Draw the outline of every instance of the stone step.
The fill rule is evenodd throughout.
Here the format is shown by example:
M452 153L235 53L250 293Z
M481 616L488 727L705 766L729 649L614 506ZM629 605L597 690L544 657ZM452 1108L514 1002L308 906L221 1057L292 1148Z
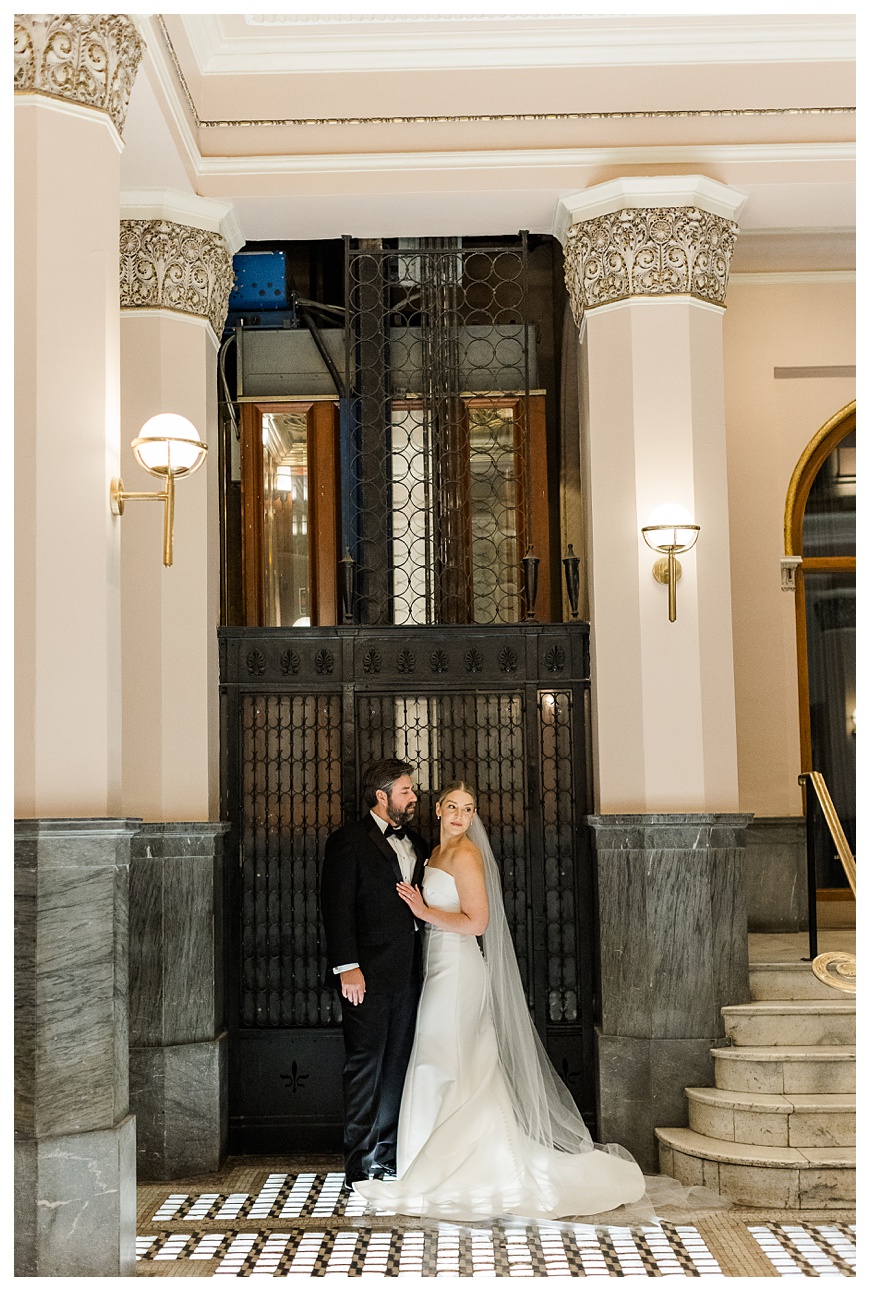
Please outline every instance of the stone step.
M841 1000L845 998L843 993L819 980L814 973L810 963L780 962L751 963L749 972L751 1001L756 1001L824 999L829 1000Z
M779 1045L771 1047L729 1047L712 1049L716 1086L722 1090L771 1094L846 1094L856 1092L855 1048L848 1046L811 1046Z
M732 1044L737 1046L820 1045L855 1044L855 1000L827 1000L763 1001L723 1007L721 1011L724 1020L726 1035Z
M855 1147L855 1096L851 1094L769 1094L738 1092L716 1088L687 1088L689 1126L700 1134L721 1140L761 1146L782 1147Z
M689 1128L657 1128L660 1170L687 1186L702 1185L710 1188L740 1205L793 1210L851 1208L855 1200L855 1149L850 1147L768 1147L741 1143L705 1136Z

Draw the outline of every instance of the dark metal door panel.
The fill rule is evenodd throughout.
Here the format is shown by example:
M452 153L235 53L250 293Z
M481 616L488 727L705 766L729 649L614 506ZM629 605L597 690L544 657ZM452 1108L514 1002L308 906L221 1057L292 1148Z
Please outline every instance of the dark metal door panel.
M553 1059L588 1121L595 1115L592 1067L593 928L591 862L581 822L586 809L584 702L587 674L586 624L522 625L512 627L271 629L222 629L223 811L230 821L228 883L228 1024L231 1038L230 1121L232 1151L335 1151L340 1143L342 1046L338 994L324 986L325 965L318 905L318 871L327 834L360 813L360 774L367 762L383 755L405 757L417 767L419 829L435 842L434 797L439 787L453 778L469 778L478 788L480 810L501 868L506 909L533 1017Z

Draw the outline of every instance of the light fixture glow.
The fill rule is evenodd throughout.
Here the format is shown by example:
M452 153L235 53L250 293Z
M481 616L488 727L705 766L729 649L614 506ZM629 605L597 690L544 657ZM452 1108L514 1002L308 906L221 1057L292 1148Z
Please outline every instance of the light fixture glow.
M662 553L662 558L653 565L653 575L657 581L668 586L669 621L674 622L676 618L676 584L681 575L681 566L675 555L689 550L695 545L701 527L693 522L691 514L686 508L676 503L665 503L655 508L641 531L645 542L652 550Z
M118 477L113 478L110 489L110 502L112 513L117 516L123 515L125 503L131 500L155 500L164 502L164 543L163 564L168 567L173 564L173 536L175 479L191 474L202 465L208 450L207 444L199 439L197 430L189 420L175 413L163 413L148 419L141 428L140 435L132 441L131 446L138 462L148 472L165 480L165 488L159 492L130 492L124 490L123 480Z

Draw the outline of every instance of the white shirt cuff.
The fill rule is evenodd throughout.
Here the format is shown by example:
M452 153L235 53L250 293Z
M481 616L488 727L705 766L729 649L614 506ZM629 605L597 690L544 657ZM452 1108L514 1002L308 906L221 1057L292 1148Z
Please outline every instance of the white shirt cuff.
M349 970L359 968L359 963L348 963L336 967L331 971L336 975Z

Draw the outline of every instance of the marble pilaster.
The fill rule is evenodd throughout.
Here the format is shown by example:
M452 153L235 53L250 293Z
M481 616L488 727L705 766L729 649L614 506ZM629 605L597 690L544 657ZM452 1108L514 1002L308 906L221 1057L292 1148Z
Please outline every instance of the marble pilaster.
M579 361L585 397L580 431L591 633L591 726L598 812L731 812L739 807L733 660L722 331L729 265L744 195L702 175L654 175L611 180L562 198L555 228L564 243L566 284L579 333ZM645 543L642 529L675 507L700 527L696 546L682 553L676 619L669 619L667 591L653 576L655 555Z
M748 925L750 932L793 932L806 930L808 922L806 855L806 824L803 817L756 817L748 828L745 858L745 876Z
M123 810L153 821L209 820L218 817L219 729L216 623L220 616L220 515L217 355L233 279L232 256L244 239L229 205L189 194L135 190L122 192L119 279L121 338L121 475L129 489L147 487L129 445L149 417L169 409L188 417L210 449L202 468L179 488L175 512L175 554L171 572L161 566L162 514L155 506L129 506L122 521L121 580L122 689L124 698L121 768Z
M654 1128L687 1124L683 1087L712 1084L711 1046L724 1035L720 1007L749 1000L746 912L743 881L743 855L750 816L720 813L589 816L596 852L600 963L600 1011L597 1039L599 1079L599 1139L623 1143L646 1170L657 1170Z
M126 819L19 820L15 825L15 1066L16 1274L36 1276L117 1276L133 1272L135 1212L135 1124L129 1113L128 1062L128 955L127 894L130 840L140 822Z
M227 827L222 823L164 822L145 825L132 843L130 869L130 1104L137 1116L137 1152L140 1178L165 1179L217 1169L227 1149L227 1067L222 972L222 837Z

